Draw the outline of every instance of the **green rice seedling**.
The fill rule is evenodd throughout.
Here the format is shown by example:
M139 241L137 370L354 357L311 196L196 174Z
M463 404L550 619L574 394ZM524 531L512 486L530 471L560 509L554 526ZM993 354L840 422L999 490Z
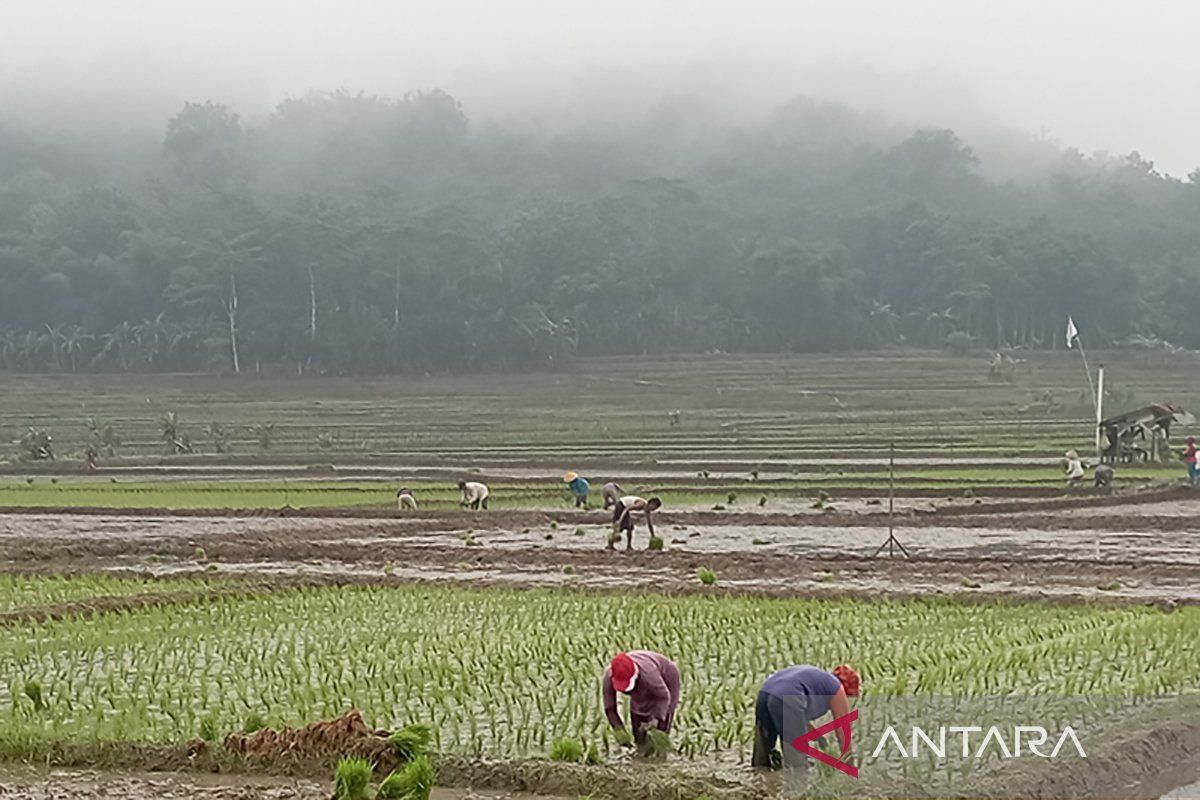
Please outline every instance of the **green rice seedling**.
M729 492L727 495L727 501L729 505L735 504L737 500L737 494L734 492Z
M433 732L431 726L421 723L412 723L396 731L390 735L389 740L399 760L406 762L428 753L430 745L433 739Z
M436 779L435 770L428 756L418 756L404 766L401 770L390 773L380 784L376 793L377 800L428 800Z
M584 763L590 765L599 765L603 763L603 759L601 757L596 743L594 741L590 743L584 756Z
M614 741L619 745L624 746L628 746L632 744L634 740L631 732L626 728L617 728L612 731Z
M373 770L373 764L365 759L353 757L344 757L338 763L335 771L334 800L368 800L369 796L368 792Z
M664 539L656 535L650 538L647 549L659 551L663 550L664 544Z
M768 499L765 495L761 495L758 502L759 507L763 507L768 503Z
M582 527L575 527L573 534L575 536L581 536L585 535L585 529Z
M210 742L216 742L219 737L219 731L217 719L215 715L210 713L202 716L200 721L199 730L200 739Z
M252 734L261 729L266 728L266 721L263 715L255 710L247 714L244 720L242 731L245 734Z
M197 546L194 551L194 557L197 562L203 562L207 560L207 555L205 549L202 547Z
M579 763L584 760L585 752L583 744L579 740L573 739L560 739L555 741L550 752L550 759L554 761L575 763Z
M43 691L40 683L33 679L29 679L25 681L23 689L25 695L33 704L36 711L41 712L48 708L43 695Z
M697 575L701 583L707 586L715 585L716 581L716 573L711 569L706 567L702 567L697 570Z
M771 544L770 540L756 537L757 538L752 539L752 545L759 546Z
M551 521L550 526L551 530L557 530L559 524L555 521Z
M646 737L641 754L649 758L661 760L666 758L673 750L669 735L665 732L654 728L652 728L646 731Z
M576 570L574 566L569 564L563 567L563 573L567 575L576 575Z

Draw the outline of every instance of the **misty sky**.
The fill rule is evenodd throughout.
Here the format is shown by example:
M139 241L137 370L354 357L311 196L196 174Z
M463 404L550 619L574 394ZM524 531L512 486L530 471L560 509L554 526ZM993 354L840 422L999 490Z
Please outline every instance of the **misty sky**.
M1136 150L1166 172L1181 176L1200 166L1200 3L1193 0L1120 2L1100 0L736 0L348 0L312 2L301 0L0 0L0 113L40 124L109 127L159 125L186 100L221 100L253 118L286 95L338 87L390 95L437 86L457 96L476 122L525 123L547 129L616 119L665 95L698 95L731 119L751 119L796 94L810 94L884 112L900 121L954 127L967 134L973 125L996 121L1082 149L1122 154Z

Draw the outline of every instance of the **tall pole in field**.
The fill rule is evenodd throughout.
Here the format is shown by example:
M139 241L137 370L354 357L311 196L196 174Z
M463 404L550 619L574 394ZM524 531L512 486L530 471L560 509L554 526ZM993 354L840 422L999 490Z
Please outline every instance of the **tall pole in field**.
M888 508L888 537L882 545L876 550L874 557L878 557L886 547L890 557L894 557L897 547L906 558L910 556L904 545L894 536L894 491L895 483L894 472L895 446L893 440L890 445L889 456L889 485Z
M1095 433L1096 457L1098 463L1103 453L1101 424L1103 416L1104 366L1102 363L1098 367L1098 387L1095 399L1096 420Z

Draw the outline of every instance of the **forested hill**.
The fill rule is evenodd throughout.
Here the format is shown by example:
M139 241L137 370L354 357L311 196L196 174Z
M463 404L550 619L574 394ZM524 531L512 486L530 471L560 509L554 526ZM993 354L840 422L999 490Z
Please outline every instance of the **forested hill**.
M839 106L797 98L761 124L720 125L682 103L664 103L657 114L560 136L480 125L451 97L435 90L396 100L338 92L288 99L252 123L211 102L186 105L146 147L82 131L32 131L15 121L0 122L0 366L10 370L160 370L361 372L553 367L576 355L659 352L840 350L973 339L981 346L1061 347L1065 316L1073 314L1087 340L1099 346L1138 337L1200 347L1200 170L1188 182L1162 176L1142 157L1089 157L1030 140L1027 168L1016 171L1024 144L1012 136L1000 174L953 131L904 129Z

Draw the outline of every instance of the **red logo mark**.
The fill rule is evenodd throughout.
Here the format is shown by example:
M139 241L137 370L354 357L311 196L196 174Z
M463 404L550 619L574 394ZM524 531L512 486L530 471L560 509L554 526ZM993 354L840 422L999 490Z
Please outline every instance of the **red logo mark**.
M844 745L840 755L844 755L850 750L852 731L851 723L858 718L859 713L856 708L850 712L808 732L796 738L791 742L791 746L795 749L854 778L858 778L859 771L857 767L831 756L808 743L838 729L844 729Z

